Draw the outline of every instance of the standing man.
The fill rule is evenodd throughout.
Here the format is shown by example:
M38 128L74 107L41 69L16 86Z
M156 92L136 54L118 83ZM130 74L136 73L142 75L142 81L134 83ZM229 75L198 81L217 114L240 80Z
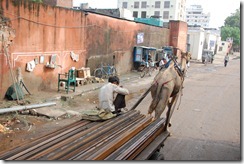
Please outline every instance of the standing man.
M120 110L126 106L125 99L125 95L128 95L129 93L128 89L121 87L123 86L119 86L119 85L120 82L118 77L116 76L111 76L113 77L109 77L108 81L109 83L105 85L100 89L99 94L99 107L100 109L104 109L113 113L114 114L118 114L122 111ZM115 95L117 97L114 99Z
M224 59L224 65L226 68L228 61L229 63L229 58L228 53L227 53Z

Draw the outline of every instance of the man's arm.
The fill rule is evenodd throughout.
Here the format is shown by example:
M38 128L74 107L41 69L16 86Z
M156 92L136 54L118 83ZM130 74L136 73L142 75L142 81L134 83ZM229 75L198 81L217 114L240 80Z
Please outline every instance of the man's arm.
M120 87L121 86L113 85L114 87L114 91L117 93L124 95L128 95L129 93L128 89Z

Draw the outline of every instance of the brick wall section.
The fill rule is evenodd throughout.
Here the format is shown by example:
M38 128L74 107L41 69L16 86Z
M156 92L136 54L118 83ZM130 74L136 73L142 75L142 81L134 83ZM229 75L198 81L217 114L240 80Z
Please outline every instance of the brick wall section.
M186 51L187 37L187 31L188 29L187 24L186 22L178 21L170 21L169 25L170 33L170 46L177 47L183 51L185 52ZM177 54L179 55L179 51Z
M132 67L132 54L133 48L136 44L136 39L137 33L144 32L144 42L139 45L146 46L150 46L160 48L165 45L169 45L170 29L151 26L131 21L123 20L92 13L87 14L81 11L72 10L63 8L57 8L41 4L24 5L24 3L13 4L11 0L0 1L1 8L3 9L3 15L11 20L12 27L16 32L16 36L10 48L11 62L15 73L18 67L21 68L24 81L29 90L33 93L39 90L47 89L57 91L58 73L62 73L66 72L72 67L80 68L86 66L91 67L91 74L100 62L109 63L114 63L117 69L120 74L130 71ZM12 83L8 66L4 55L0 53L0 61L2 65L0 68L1 78L0 93L6 93L7 89ZM44 57L44 63L38 63L32 72L26 71L26 63L35 59L39 59L42 54ZM50 59L53 54L57 55L56 60L56 64L61 66L54 69L47 68L45 65ZM73 61L70 55L71 51L79 55L79 62ZM183 35L178 30L179 36ZM1 94L1 99L5 95ZM20 17L19 20L15 18Z

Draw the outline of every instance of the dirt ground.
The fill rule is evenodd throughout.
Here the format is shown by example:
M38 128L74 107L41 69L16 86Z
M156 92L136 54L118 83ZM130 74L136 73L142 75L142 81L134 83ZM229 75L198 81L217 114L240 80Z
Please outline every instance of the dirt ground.
M56 118L52 118L45 115L40 115L31 109L29 110L23 110L21 111L8 113L0 115L0 123L2 126L2 133L0 133L0 138L1 142L0 151L5 151L13 147L26 141L32 140L39 137L51 132L59 129L63 127L81 119L80 116L65 114L63 116ZM96 96L94 96L95 92L84 96L76 96L68 101L64 101L60 99L54 100L56 102L56 106L52 106L47 108L52 108L53 110L57 109L61 109L66 110L71 108L74 110L79 109L81 105L89 107L92 104L89 102L97 101ZM56 92L48 91L44 92L32 93L32 95L27 94L22 102L25 102L25 105L42 103L48 100L47 97L54 98ZM3 108L16 106L18 105L16 101L4 100L0 102L0 107Z
M53 90L34 93L30 95L26 94L23 101L25 105L42 103L52 101L56 102L56 106L44 107L54 110L64 111L64 114L58 117L54 118L47 115L38 114L38 109L25 110L7 113L0 115L0 141L1 139L0 153L11 149L26 142L30 141L60 129L68 125L81 119L79 112L86 109L92 109L97 106L98 102L98 90L93 90L89 92L70 97L66 100L61 99L55 90ZM142 80L146 81L141 87L137 86L137 87L130 88L130 95L126 96L126 101L130 104L134 102L130 102L133 98L137 98L141 94L143 93L145 88L152 78L153 77L146 77ZM16 106L19 106L16 101L2 100L0 103L0 108L8 108ZM135 84L143 81L138 78L135 79ZM123 83L127 86L127 81ZM72 111L71 115L67 110L68 111Z

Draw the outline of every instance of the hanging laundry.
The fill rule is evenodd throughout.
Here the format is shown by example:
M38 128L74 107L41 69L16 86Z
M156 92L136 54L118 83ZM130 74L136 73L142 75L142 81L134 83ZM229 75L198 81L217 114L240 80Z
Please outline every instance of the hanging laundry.
M34 70L35 66L36 65L34 60L33 60L29 62L28 61L26 68L27 71L32 72Z

